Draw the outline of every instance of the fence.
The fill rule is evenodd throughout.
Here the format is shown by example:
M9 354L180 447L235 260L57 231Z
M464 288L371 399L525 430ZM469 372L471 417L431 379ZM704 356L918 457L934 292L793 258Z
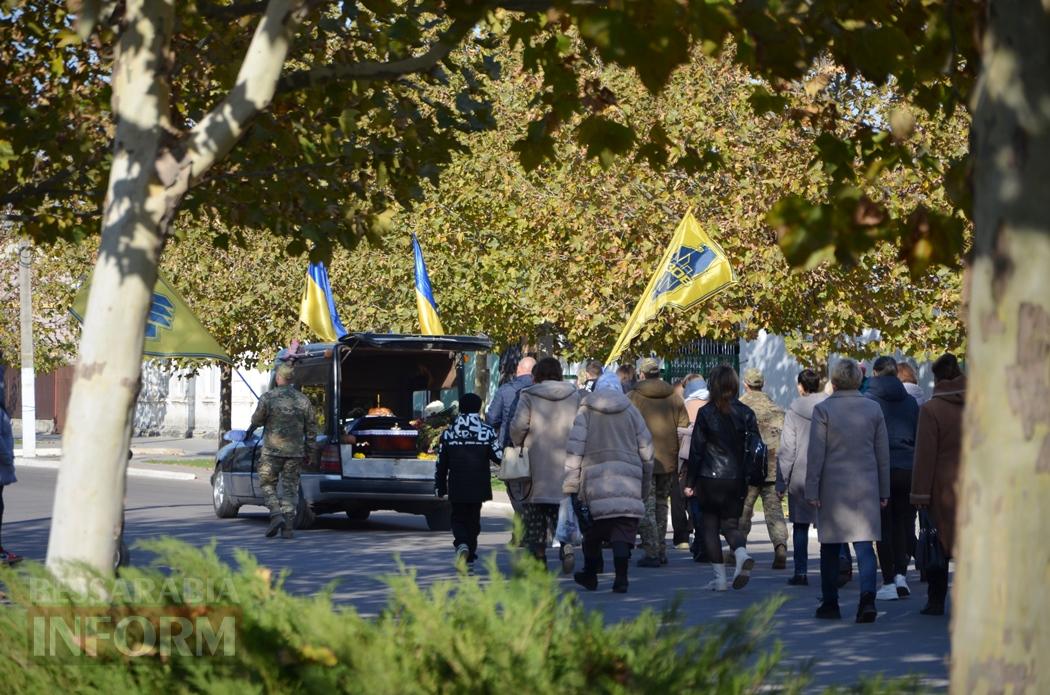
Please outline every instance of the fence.
M681 378L690 373L697 373L707 378L713 368L721 364L729 364L739 372L740 366L740 346L738 341L730 342L724 342L706 338L702 338L683 345L677 354L670 356L666 359L663 374L665 379L670 382Z

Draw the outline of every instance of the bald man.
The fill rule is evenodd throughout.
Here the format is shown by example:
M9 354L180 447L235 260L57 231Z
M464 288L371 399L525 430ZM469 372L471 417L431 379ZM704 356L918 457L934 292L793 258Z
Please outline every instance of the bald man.
M528 356L522 359L517 365L515 378L501 386L497 391L490 403L485 415L487 423L499 432L499 442L506 444L508 438L507 434L512 414L511 410L519 391L533 384L532 371L536 364L535 358Z

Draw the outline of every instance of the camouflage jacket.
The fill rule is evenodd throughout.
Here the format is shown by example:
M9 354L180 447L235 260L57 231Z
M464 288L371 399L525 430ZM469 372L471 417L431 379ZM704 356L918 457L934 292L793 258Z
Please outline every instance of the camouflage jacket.
M767 394L761 391L748 391L738 400L753 410L756 416L761 436L769 451L769 456L767 464L767 482L776 481L776 453L779 445L784 424L785 413Z
M275 387L262 395L251 420L252 428L264 427L263 451L267 454L284 457L301 457L316 447L317 426L312 405L307 397L290 385Z

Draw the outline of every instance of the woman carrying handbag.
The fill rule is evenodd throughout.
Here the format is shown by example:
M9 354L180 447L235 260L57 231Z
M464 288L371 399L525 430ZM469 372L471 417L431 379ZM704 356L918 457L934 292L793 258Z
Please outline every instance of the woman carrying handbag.
M551 356L540 360L533 369L534 385L523 389L511 421L510 434L511 443L517 452L527 452L529 472L529 484L524 485L523 507L524 543L529 552L540 561L546 563L546 547L556 531L560 507L563 497L561 490L565 475L566 450L570 431L579 406L580 396L574 384L564 381L560 362ZM560 552L563 572L570 573L574 567L574 548L570 545L561 545Z

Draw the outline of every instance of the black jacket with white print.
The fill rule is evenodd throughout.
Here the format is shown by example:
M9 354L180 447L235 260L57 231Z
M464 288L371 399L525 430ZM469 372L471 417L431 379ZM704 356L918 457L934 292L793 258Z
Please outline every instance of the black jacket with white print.
M501 462L502 451L497 432L482 420L478 414L461 414L441 435L435 479L436 492L440 496L447 496L451 503L477 503L492 499L490 462Z

